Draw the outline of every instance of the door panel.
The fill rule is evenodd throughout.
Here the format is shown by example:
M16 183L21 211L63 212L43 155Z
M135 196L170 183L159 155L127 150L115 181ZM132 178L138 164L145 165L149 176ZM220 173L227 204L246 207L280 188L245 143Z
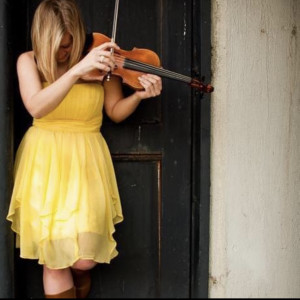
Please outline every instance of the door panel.
M94 274L94 287L91 296L96 298L101 297L107 298L122 297L142 298L147 297L153 298L158 295L160 252L160 224L161 220L160 209L160 160L156 161L148 157L144 157L145 160L131 160L116 158L115 165L120 192L123 200L122 204L124 216L124 222L116 226L117 230L115 236L118 243L119 256L109 265L103 265L95 269Z

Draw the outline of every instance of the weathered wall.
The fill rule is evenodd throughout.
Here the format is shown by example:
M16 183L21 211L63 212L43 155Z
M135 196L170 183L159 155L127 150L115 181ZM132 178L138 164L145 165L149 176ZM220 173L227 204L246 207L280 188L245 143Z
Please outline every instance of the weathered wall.
M212 99L211 208L210 261L210 297L300 297L300 119L300 0L212 0L213 84L215 88Z

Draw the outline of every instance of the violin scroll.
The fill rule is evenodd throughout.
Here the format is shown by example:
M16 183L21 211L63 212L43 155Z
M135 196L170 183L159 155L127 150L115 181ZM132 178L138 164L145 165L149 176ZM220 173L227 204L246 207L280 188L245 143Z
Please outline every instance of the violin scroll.
M199 90L200 92L207 93L212 93L214 91L214 87L210 84L204 84L203 81L198 80L193 78L191 82L190 81L190 86L194 88Z

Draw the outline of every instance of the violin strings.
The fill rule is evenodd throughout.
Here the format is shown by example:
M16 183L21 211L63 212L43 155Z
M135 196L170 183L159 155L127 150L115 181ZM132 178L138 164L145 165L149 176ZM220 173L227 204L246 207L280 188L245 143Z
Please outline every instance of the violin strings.
M147 64L136 61L127 58L123 59L123 58L118 61L123 63L123 67L139 71L146 72L158 75L161 75L172 78L177 78L180 80L185 80L189 82L190 82L190 78L187 77L173 72L168 71L164 69L160 68Z
M138 71L139 70L150 73L163 76L171 79L175 79L189 83L190 81L191 83L191 78L188 77L177 73L147 64L135 61L128 59L126 59L125 62L125 67L128 66L129 68L133 68L136 67Z
M190 77L171 71L158 67L157 67L144 63L134 60L122 57L121 55L115 55L116 59L116 61L122 63L124 68L127 68L135 70L162 76L172 79L183 81L187 83L190 83L192 79Z

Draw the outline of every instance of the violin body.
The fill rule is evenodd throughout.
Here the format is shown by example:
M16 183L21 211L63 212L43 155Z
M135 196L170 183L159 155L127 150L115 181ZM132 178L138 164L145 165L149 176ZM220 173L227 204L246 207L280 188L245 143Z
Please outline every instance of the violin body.
M184 82L188 84L192 87L206 93L210 93L215 89L210 85L205 85L202 81L164 69L161 67L160 58L154 51L148 49L138 48L134 48L129 51L121 49L114 51L116 67L110 74L121 77L124 84L125 84L136 90L144 90L138 79L139 76L146 73L154 74L159 76ZM93 42L88 51L106 42L110 42L112 40L103 34L99 33L93 33Z
M157 67L160 67L160 59L156 53L148 49L133 48L133 49L129 51L121 49L117 50L114 50L114 55L116 58L115 60L116 64L116 68L110 72L113 75L115 75L121 78L123 83L127 85L135 90L143 90L143 86L139 83L138 77L144 74L144 72L127 69L124 68L124 59L136 60L140 62L150 64ZM100 33L93 33L93 42L88 51L106 42L110 42L112 40L105 35Z

